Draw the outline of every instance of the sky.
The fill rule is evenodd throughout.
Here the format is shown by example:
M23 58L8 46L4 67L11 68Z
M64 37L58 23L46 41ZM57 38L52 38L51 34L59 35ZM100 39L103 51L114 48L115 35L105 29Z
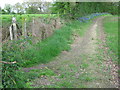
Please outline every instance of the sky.
M5 4L10 4L13 5L16 4L18 1L19 3L23 3L23 1L28 1L28 0L0 0L0 6L3 9L5 5ZM29 0L29 1L47 1L47 2L50 2L55 0ZM120 0L106 0L106 1L120 1ZM60 1L66 1L66 0L60 0ZM81 2L82 0L80 0ZM73 0L73 1L75 1ZM71 0L70 0L71 1ZM78 0L79 1L79 0ZM84 1L84 0L83 0ZM93 1L93 0L92 1ZM103 0L104 1L104 0Z
M13 5L17 3L17 2L21 3L25 0L0 0L0 4L1 8L4 8L5 4L9 4Z
M9 4L13 5L17 3L17 2L22 3L24 2L22 1L28 1L26 0L0 0L0 7L3 9L5 5L5 4ZM42 1L46 1L50 2L54 0L42 0ZM41 0L29 0L32 1L39 1Z

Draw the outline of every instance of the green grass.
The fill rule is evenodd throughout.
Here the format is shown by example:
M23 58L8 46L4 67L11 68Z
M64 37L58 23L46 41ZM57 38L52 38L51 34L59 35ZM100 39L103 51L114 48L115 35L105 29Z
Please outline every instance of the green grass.
M54 76L55 74L51 69L45 68L47 69L34 69L29 72L33 73L37 73L39 77L46 76Z
M67 69L67 71L65 67L62 67L59 69L61 73L60 72L60 76L59 76L56 74L51 75L54 76L59 80L61 81L56 81L49 76L47 76L51 79L49 80L55 83L54 84L48 85L41 85L37 88L76 88L74 87L81 88L86 88L88 87L84 84L90 82L94 82L95 79L96 81L96 77L92 77L91 75L92 74L88 72L88 73L83 72L85 73L83 73L81 72L79 66L75 66L74 64L69 64L69 65L68 69L69 67L74 70L73 71L72 73L71 70ZM80 66L85 66L84 69L90 68L87 66L86 68L86 64L82 63L81 62ZM81 73L80 74L78 78L76 78L75 73L77 72ZM30 82L28 83L32 83L34 82Z
M114 56L118 57L118 20L116 19L114 20L112 19L116 17L117 19L117 16L111 16L107 18L104 20L104 30L107 35L106 39L106 43L109 48L109 52L112 51L113 55L116 55ZM115 60L114 58L113 60Z
M96 79L95 77L91 77L90 74L82 73L84 74L82 74L79 76L79 80L83 82L88 82L92 81Z

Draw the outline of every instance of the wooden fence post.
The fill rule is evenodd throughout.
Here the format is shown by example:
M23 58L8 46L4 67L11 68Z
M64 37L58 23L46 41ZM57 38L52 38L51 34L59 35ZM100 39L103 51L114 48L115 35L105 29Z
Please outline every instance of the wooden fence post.
M27 35L26 24L26 18L24 17L22 17L22 33L23 37L25 37L26 39Z
M34 30L34 26L35 20L33 16L32 28L32 36L35 36Z
M12 26L9 27L10 35L10 40L13 40L13 35Z
M58 13L58 19L60 15L58 11L57 15Z
M24 33L25 39L27 37L27 33L26 26L26 19L25 17L24 28Z
M13 39L17 40L17 35L18 37L17 32L16 19L15 17L12 17L12 24L9 28L10 35L10 39L13 40Z
M17 32L17 28L16 23L13 23L13 27L14 35L14 39L17 40L17 35L18 37Z

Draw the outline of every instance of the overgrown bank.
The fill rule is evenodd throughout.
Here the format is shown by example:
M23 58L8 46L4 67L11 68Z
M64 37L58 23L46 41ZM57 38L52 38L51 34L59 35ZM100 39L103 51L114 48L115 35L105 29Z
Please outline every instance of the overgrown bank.
M17 63L13 65L11 64L9 65L3 64L3 87L7 88L7 87L11 88L18 87L20 88L25 86L25 84L23 84L26 80L24 76L23 77L19 76L19 75L23 74L20 72L16 72L15 74L15 70L17 70L21 68L21 67L25 67L32 66L36 64L43 63L45 63L51 60L60 53L62 52L60 51L65 51L70 50L70 45L73 41L72 35L74 31L75 32L80 34L84 34L82 33L85 32L86 27L88 27L89 26L91 22L85 23L83 23L78 21L74 21L70 23L67 23L65 26L58 30L56 30L54 34L50 37L41 42L39 42L36 44L32 43L31 38L30 37L26 39L21 39L17 41L10 41L4 44L3 45L3 50L2 54L3 56L2 60L5 61L10 62L17 61ZM12 79L9 79L10 78Z

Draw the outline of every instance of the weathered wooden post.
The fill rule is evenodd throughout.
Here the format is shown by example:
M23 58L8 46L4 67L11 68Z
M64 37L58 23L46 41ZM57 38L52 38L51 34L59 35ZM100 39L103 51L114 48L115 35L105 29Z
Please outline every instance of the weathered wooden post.
M50 18L52 16L51 12L50 14Z
M35 20L33 16L32 28L32 36L35 36L34 30L34 26Z
M22 34L26 39L27 35L26 24L26 18L24 16L22 19L22 33L24 34Z
M58 13L58 19L60 15L60 14L58 11L57 15Z
M12 19L13 26L13 30L14 34L13 36L16 41L17 39L17 35L18 37L17 33L17 29L16 22L16 18L14 16Z
M9 27L10 35L10 40L13 40L13 33L12 26Z
M13 40L13 39L17 40L17 35L18 37L17 32L16 19L15 17L12 17L12 24L9 28L10 35L10 39Z
M24 36L26 39L27 35L26 24L26 19L25 17L24 28Z

